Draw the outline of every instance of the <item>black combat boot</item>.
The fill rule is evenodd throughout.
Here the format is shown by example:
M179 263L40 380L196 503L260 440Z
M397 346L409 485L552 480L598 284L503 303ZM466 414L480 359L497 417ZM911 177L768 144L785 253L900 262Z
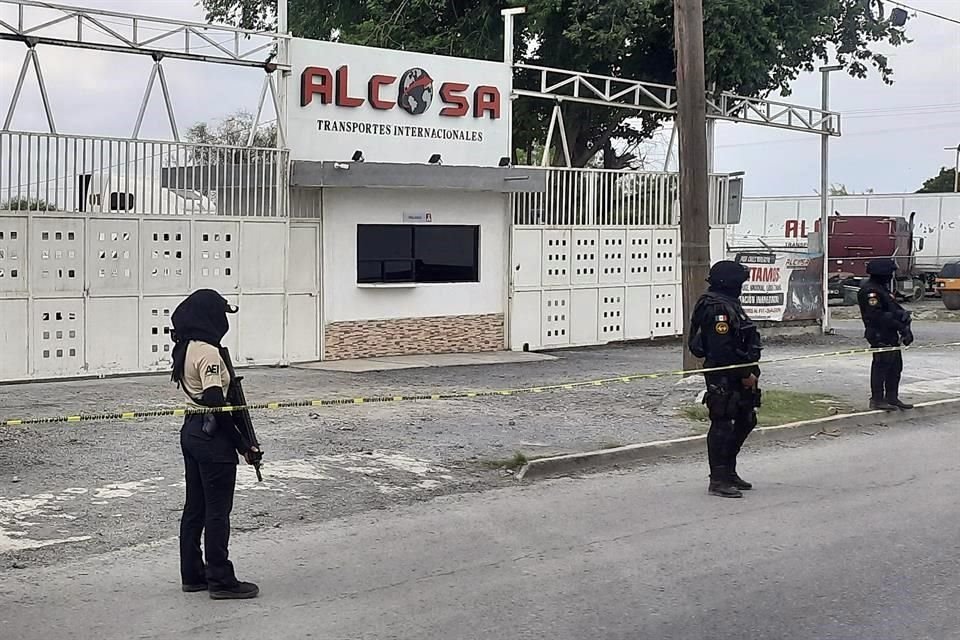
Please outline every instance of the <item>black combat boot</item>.
M899 410L897 406L888 402L887 400L880 398L882 399L870 398L869 408L872 410L894 411Z
M737 489L742 491L746 490L750 490L753 488L753 484L741 478L738 474L735 467L730 476L730 481L731 485Z
M256 584L248 582L238 582L230 587L219 587L209 591L210 598L217 600L234 599L248 599L257 597L259 593L259 589Z
M906 410L913 409L915 405L905 403L898 399L887 399L886 402L896 408L902 410Z
M733 483L731 471L727 468L719 467L711 472L711 477L708 490L709 495L727 498L742 498L743 494Z

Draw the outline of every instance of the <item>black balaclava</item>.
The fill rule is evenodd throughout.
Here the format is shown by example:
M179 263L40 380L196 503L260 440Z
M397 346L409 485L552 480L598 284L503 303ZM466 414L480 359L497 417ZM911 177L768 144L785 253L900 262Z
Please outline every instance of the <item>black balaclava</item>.
M743 285L749 278L750 273L748 268L741 264L733 261L725 260L714 264L711 269L707 280L710 291L737 298L741 295Z
M897 268L896 262L892 259L887 258L873 259L868 263L866 271L870 277L870 280L879 284L889 291L891 290L892 281Z
M194 292L178 305L171 318L173 326L171 336L175 344L172 352L173 366L171 378L179 386L183 379L187 347L190 341L202 341L219 348L221 341L229 329L228 313L236 313L237 307L230 305L224 297L214 290L203 289Z

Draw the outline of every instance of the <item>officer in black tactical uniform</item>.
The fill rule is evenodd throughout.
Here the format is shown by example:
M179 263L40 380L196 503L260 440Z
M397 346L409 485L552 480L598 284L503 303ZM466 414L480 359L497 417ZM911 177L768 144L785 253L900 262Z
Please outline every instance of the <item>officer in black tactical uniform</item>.
M865 337L872 348L896 347L902 344L908 347L914 340L911 328L911 316L894 298L891 292L891 284L898 265L893 259L883 258L870 261L866 270L870 277L858 294L858 302L865 329ZM896 350L873 354L871 373L871 391L870 408L890 411L912 409L912 405L902 402L899 397L899 387L903 366L902 351Z
M709 410L711 424L707 438L710 473L709 493L718 497L741 498L743 491L753 487L738 475L736 458L743 444L757 423L756 410L760 405L761 394L758 385L760 370L755 363L759 361L762 348L758 329L744 311L739 299L743 285L749 278L749 270L738 262L722 261L712 266L708 279L709 289L699 300L693 312L688 345L692 353L699 358L705 358L704 367L708 369L742 364L747 366L704 374L707 388L704 401Z

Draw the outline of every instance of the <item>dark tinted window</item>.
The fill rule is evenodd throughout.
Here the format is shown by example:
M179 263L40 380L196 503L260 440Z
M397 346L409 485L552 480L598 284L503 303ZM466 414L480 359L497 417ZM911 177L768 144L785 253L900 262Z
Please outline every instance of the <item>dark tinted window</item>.
M110 211L130 211L134 209L134 195L130 193L114 192L110 192Z
M960 262L947 264L943 267L939 277L946 278L960 278Z
M357 244L358 255L357 283L421 282L428 283L457 282L479 282L478 256L479 252L479 226L394 225L358 225Z
M358 225L358 260L413 260L413 230L412 226L394 225Z
M358 225L357 252L358 257L357 272L357 282L364 283L413 282L413 232L411 227L396 225Z
M444 226L416 226L415 234L416 282L478 282L478 259L479 227L461 226L456 227Z

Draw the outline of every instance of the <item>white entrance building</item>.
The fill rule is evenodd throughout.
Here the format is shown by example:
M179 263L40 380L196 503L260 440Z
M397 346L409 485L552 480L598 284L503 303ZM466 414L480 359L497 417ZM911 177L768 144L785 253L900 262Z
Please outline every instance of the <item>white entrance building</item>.
M226 341L241 364L282 365L293 362L385 355L563 347L677 335L681 332L677 174L512 166L512 100L520 97L555 101L547 147L557 128L568 159L561 104L566 101L676 113L674 88L512 63L512 12L507 17L507 52L503 62L469 60L290 38L285 33L266 33L22 0L0 0L17 18L0 22L0 40L26 46L23 66L0 136L0 381L161 371L169 368L170 315L181 299L198 288L215 288L241 307ZM131 139L58 133L36 50L49 46L91 48L110 54L150 55L154 63ZM166 58L250 67L266 73L256 123L270 100L278 117L277 150L180 143L164 69ZM840 131L837 114L724 94L708 104L709 116L834 136ZM36 71L49 131L13 131L11 121L31 65ZM157 82L168 113L173 141L138 139L145 110ZM710 208L714 257L722 257L730 177L713 176ZM539 79L539 89L513 87L516 73ZM84 28L110 22L110 30Z

